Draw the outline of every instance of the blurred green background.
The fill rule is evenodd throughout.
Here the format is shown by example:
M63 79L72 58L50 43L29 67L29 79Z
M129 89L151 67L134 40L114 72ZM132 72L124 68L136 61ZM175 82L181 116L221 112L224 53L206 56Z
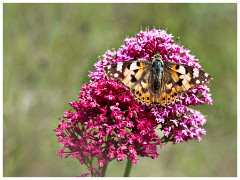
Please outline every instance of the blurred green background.
M57 157L56 153L63 145L58 144L53 129L58 125L58 118L62 117L64 111L69 109L68 102L76 100L83 81L88 82L87 72L93 69L93 65L97 60L98 56L104 54L107 49L119 48L126 36L133 36L142 29L153 27L167 29L167 33L172 33L176 38L180 37L180 44L190 48L193 54L201 60L201 64L207 72L213 76L214 80L210 86L214 101L213 107L207 105L195 107L207 116L207 122L204 127L207 131L207 136L203 136L203 142L192 141L175 145L169 144L159 151L160 155L158 159L141 158L138 164L132 168L131 176L237 176L237 57L237 4L3 4L4 35L3 46L4 50L3 71L4 86L3 91L3 133L3 176L78 176L86 170L79 162L70 158L62 159ZM107 176L122 176L127 161L122 162L111 162L107 170Z

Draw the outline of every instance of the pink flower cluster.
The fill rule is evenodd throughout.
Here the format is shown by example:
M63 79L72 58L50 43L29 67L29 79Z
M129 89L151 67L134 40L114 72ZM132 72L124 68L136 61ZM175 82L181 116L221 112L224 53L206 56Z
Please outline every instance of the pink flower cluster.
M78 159L82 163L86 164L89 156L92 157L97 157L99 166L105 166L112 158L116 158L119 162L125 158L132 160L132 163L136 164L138 160L136 156L146 156L154 158L158 156L157 145L162 145L161 141L155 132L155 130L158 124L150 108L143 108L137 103L128 90L124 86L120 85L113 81L100 80L97 82L93 82L83 86L79 98L79 102L71 102L70 105L76 112L69 111L71 110L65 112L64 117L67 121L62 120L55 130L58 137L58 142L62 143L65 147L57 155L66 157L70 155L74 158ZM70 149L68 153L63 151L67 148Z
M194 139L201 141L201 136L207 133L202 127L206 121L205 117L198 111L189 108L188 105L197 105L205 103L212 104L211 95L207 86L197 87L183 94L179 102L171 106L159 107L153 106L147 106L137 103L130 91L125 87L112 80L107 80L103 72L103 67L113 63L133 60L138 59L146 59L150 60L153 55L159 52L165 61L171 61L199 68L198 59L191 55L189 50L173 42L173 36L168 34L163 30L152 29L152 30L141 31L136 37L126 38L124 44L116 51L107 51L94 66L95 71L89 73L90 83L83 86L77 102L71 102L70 105L73 109L65 112L63 119L59 123L55 131L58 138L58 142L63 144L63 148L58 153L58 157L66 157L70 156L78 160L89 168L93 167L92 162L95 157L99 167L107 166L110 161L114 159L121 161L125 158L130 159L134 165L138 162L138 156L143 156L154 158L158 158L157 146L162 147L163 143L171 142L178 143ZM160 130L164 136L159 137Z

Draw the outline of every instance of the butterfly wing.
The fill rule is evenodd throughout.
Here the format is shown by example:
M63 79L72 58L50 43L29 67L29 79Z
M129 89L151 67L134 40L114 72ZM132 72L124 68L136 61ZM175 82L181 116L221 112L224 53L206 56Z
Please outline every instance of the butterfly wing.
M151 90L150 92L151 87L150 86L151 78L151 74L149 69L145 71L145 72L142 76L138 83L137 83L133 86L131 90L133 94L134 94L138 101L139 101L144 104L150 104L154 103L154 95Z
M206 73L202 70L197 69L190 66L175 64L176 63L165 62L164 65L164 74L161 80L161 92L158 99L156 103L158 103L162 105L167 105L174 104L177 99L178 99L180 94L190 89L194 86L199 86L207 84L213 78L208 74Z
M164 62L163 73L160 77L160 90L156 92L152 90L153 79L152 62L145 60L135 60L137 61L122 62L104 67L104 72L107 78L112 79L121 83L130 89L134 95L140 102L148 104L165 105L169 105L174 104L179 97L181 93L186 91L195 86L205 85L212 79L210 75L199 69L191 67L192 66L181 65L169 62Z
M149 90L149 80L150 74L151 62L146 60L136 60L138 61L121 62L111 65L105 67L104 70L105 75L110 79L112 79L119 82L123 84L131 90L131 91L138 100L143 103L149 103L149 104L153 102L153 97Z

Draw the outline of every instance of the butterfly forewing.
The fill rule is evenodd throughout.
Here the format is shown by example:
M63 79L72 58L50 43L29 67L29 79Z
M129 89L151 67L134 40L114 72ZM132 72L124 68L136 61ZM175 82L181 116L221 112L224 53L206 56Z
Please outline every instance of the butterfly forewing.
M191 67L191 66L182 65L170 63L166 63L166 67L171 70L171 77L176 84L181 87L182 91L186 91L191 88L195 85L199 85L198 86L207 84L213 78L208 74L203 71L203 70Z
M119 81L129 88L131 89L134 85L136 86L140 81L140 80L147 71L147 70L151 64L150 62L146 61L128 61L126 62L119 62L119 63L107 66L104 68L104 72L108 78L113 79L117 81Z

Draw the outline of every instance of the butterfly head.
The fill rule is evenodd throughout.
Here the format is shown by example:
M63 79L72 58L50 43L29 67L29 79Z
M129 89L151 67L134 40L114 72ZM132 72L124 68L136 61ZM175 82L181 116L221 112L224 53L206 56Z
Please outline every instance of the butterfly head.
M154 59L152 60L157 60L162 61L162 56L158 53L156 54L152 57Z

